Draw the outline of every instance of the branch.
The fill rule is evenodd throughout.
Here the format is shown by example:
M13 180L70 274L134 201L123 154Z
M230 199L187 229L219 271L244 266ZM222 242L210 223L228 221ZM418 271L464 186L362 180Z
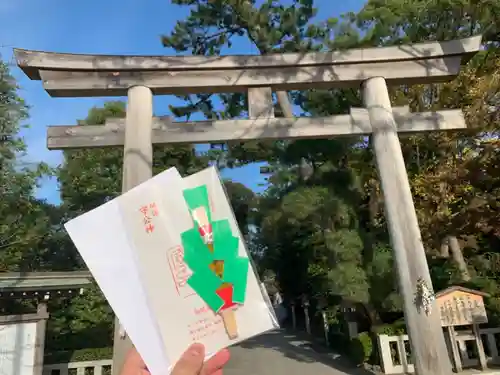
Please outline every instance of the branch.
M227 33L231 34L232 37L238 30L237 28L226 27L226 28L221 31L214 34L202 37L198 37L196 41L196 43L202 44L207 42L212 39L216 38L222 35Z
M29 239L24 239L8 243L3 243L5 244L0 245L0 250L5 249L14 245L24 244L28 242L29 241L38 241L43 239L47 237L48 234L44 234L44 235L35 236L35 237Z

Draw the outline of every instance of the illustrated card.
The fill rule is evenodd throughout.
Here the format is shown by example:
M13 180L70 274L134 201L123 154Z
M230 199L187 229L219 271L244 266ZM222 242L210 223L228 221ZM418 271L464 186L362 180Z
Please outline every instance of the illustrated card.
M161 333L167 356L171 363L175 363L184 350L193 342L202 342L206 347L208 357L223 348L278 326L254 272L229 203L215 167L209 168L185 178L176 185L170 180L168 186L160 177L152 180L147 194L138 190L126 195L128 199L120 202L122 213L131 241L135 241L136 258L152 312Z
M164 367L170 368L191 343L200 342L205 344L208 358L221 349L279 326L274 312L253 268L232 210L216 168L212 167L182 179L176 169L171 168L110 202L68 223L65 227L124 327L154 375L166 374ZM126 290L136 291L125 302L124 293L119 293L104 274L111 265L101 264L97 258L110 251L118 259L112 267L124 269L122 276L113 271L116 283ZM147 346L143 334L137 332L139 323L132 321L131 315L140 317L149 327L147 336L158 337ZM113 237L121 239L117 243L120 247L109 251ZM161 343L161 353L150 348L158 339ZM108 211L105 206L113 206L114 216L101 217ZM104 222L112 224L115 233L106 233ZM138 301L143 301L144 307L136 307ZM98 239L89 242L86 238L91 236ZM137 299L137 294L143 292L143 296ZM94 224L99 221L103 227ZM109 262L111 257L103 256Z

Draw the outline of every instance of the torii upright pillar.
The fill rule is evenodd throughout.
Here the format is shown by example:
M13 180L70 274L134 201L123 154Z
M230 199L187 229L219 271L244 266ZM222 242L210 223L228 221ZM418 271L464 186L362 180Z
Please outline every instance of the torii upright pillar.
M133 86L128 89L128 98L126 114L126 120L124 144L122 186L122 192L126 192L146 181L152 177L152 162L153 158L152 141L153 99L152 91L148 87L140 86ZM112 367L113 375L119 375L127 353L132 347L132 342L117 319L115 318L113 353L113 365Z
M363 98L373 131L373 149L384 198L386 217L398 274L399 292L403 295L405 320L411 344L413 361L417 374L451 374L452 370L442 330L440 316L434 300L425 300L425 296L418 296L420 288L424 285L429 289L427 293L433 294L431 280L406 169L386 82L383 77L375 77L367 80L362 84ZM425 345L432 341L432 346Z

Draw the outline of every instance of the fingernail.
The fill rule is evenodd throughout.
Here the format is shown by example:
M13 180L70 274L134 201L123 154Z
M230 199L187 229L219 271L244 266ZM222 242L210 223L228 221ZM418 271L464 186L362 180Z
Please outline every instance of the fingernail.
M203 355L204 351L204 347L203 344L195 343L190 346L186 352L186 354L187 354L194 357L198 356Z

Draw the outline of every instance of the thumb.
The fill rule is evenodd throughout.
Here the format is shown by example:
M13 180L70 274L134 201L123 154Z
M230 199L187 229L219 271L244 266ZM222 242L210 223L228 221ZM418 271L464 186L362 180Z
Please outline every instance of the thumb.
M174 367L172 371L171 375L199 375L203 366L205 354L205 347L201 344L195 343L188 348L181 357Z

